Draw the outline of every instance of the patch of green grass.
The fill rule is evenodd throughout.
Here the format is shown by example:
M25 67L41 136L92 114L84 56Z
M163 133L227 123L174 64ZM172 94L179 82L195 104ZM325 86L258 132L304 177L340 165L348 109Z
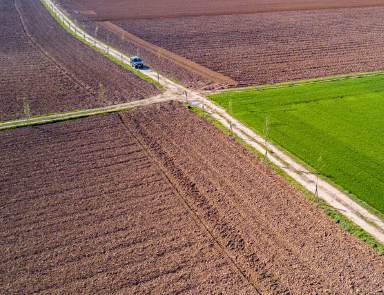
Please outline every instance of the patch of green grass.
M358 73L354 73L338 75L323 77L308 79L293 81L276 83L250 86L235 88L233 88L218 90L214 93L242 92L247 91L261 90L277 88L288 87L307 84L311 84L324 82L328 82L346 79L357 78L378 75L384 75L384 70L369 72Z
M225 93L208 96L215 102L227 109L231 100L233 115L256 132L262 134L266 119L269 118L270 124L269 138L273 142L303 161L316 170L318 157L322 156L322 166L320 173L343 188L348 194L356 196L364 202L384 214L384 118L383 114L384 104L384 75L371 75L357 78L307 84L234 93Z
M1 122L0 123L4 123L11 122L17 123L23 120L27 120L26 124L20 125L8 126L4 128L0 127L0 129L11 129L16 128L28 126L41 125L57 122L82 118L102 114L108 113L121 112L131 110L137 107L130 107L119 109L109 109L106 106L104 111L102 106L99 110L94 109L82 110L74 110L65 112L53 113L38 115L33 116L29 118L20 118L13 120ZM46 118L50 116L61 115L63 114L74 115L76 116L64 117L65 118L58 117L50 119ZM38 119L39 117L43 121L35 121L30 119Z
M42 3L50 13L55 20L69 33L79 40L93 48L96 51L103 54L105 56L121 66L126 69L132 72L136 75L140 77L140 78L148 81L153 84L158 88L163 91L167 90L160 84L158 82L143 74L131 67L123 63L109 54L100 50L100 49L96 47L91 43L85 40L71 30L70 30L68 26L61 21L49 7L45 2L41 0ZM123 55L129 58L130 57L121 52ZM102 43L111 48L108 44ZM83 32L85 31L80 30ZM117 49L112 48L115 50Z

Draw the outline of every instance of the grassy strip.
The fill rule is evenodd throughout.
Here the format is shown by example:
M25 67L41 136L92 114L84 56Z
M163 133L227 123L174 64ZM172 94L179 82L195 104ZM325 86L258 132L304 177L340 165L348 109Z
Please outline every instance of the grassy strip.
M136 108L134 107L129 107L115 110L111 110L107 109L105 110L95 111L91 109L84 112L84 110L77 110L59 113L53 113L40 115L32 116L28 118L21 118L14 120L10 121L0 122L0 123L13 122L16 124L24 119L26 121L25 124L17 125L12 125L3 129L0 124L0 130L11 129L22 127L47 124L57 122L69 120L81 118L97 115L109 113L120 112L127 111ZM65 114L75 114L75 116L66 117L62 118L61 117L53 118L48 120L36 121L31 121L30 119L42 118L43 119L49 116L62 115Z
M96 51L103 54L105 56L110 59L124 68L129 70L142 79L149 81L162 91L166 90L163 86L156 81L149 77L143 74L131 67L123 63L117 59L113 57L107 53L101 50L95 46L91 43L82 38L70 29L64 22L59 19L56 15L50 8L43 0L41 0L42 3L50 13L53 18L68 32L76 38L84 43L88 45ZM110 48L119 52L126 57L130 58L129 57L123 53L102 42L98 41L98 42L102 43ZM87 33L80 29L79 29L80 32Z
M271 163L269 165L272 170L285 179L299 191L305 195L307 199L317 206L337 224L342 228L368 244L381 255L384 255L384 245L380 243L373 237L340 213L339 211L331 207L323 199L316 200L315 196L282 170L281 168ZM186 104L182 104L189 109L213 124L225 133L231 136L231 131L225 127L210 115L203 112L200 108ZM259 152L251 146L245 143L241 138L234 136L235 140L238 142L248 150L254 153L260 159L264 160L264 155Z
M380 75L384 75L384 70L379 70L381 71L366 72L345 74L330 76L316 78L285 82L267 84L250 86L244 87L224 89L215 91L210 94L212 95L214 94L225 93L242 92L260 90L272 89L279 88L296 86L301 85L312 84L324 82L330 82L348 79L375 76Z

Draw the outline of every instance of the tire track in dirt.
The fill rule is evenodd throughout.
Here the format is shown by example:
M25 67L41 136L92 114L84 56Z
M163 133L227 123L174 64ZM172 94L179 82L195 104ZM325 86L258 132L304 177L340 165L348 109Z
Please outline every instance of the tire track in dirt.
M121 114L122 118L129 121L126 125L132 126L151 151L155 153L155 157L159 159L155 162L160 162L164 172L179 192L179 196L184 195L188 196L188 200L184 200L188 206L220 246L231 259L236 266L247 279L263 293L268 292L267 294L287 294L288 290L286 287L282 287L277 278L268 268L266 264L262 263L262 258L253 253L249 254L244 249L244 234L240 233L237 228L232 226L226 219L224 215L219 212L214 204L207 195L199 191L197 183L192 180L184 171L180 169L180 164L176 166L168 151L161 146L153 139L149 135L145 130L145 126L141 125L141 119L147 120L144 115L140 120ZM247 257L246 261L237 260L239 256ZM184 156L186 163L191 158L186 154ZM189 173L193 174L193 170L189 169ZM272 288L274 293L270 293Z
M176 143L171 139L166 141L171 147L161 146L165 154L172 155L172 150L184 151L181 155L171 157L181 157L185 159L184 163L197 162L202 163L204 169L197 172L204 178L204 186L199 185L199 180L193 178L193 166L185 167L180 163L170 168L172 171L176 169L180 171L184 176L189 172L189 184L195 187L195 193L203 192L200 198L207 198L202 202L204 206L199 205L207 211L202 216L199 212L199 208L195 208L196 214L200 214L201 219L209 219L208 226L214 235L228 251L233 259L243 267L243 271L252 279L258 281L257 284L265 284L264 289L271 292L270 288L272 285L275 289L274 294L285 294L288 290L288 286L278 280L278 271L275 267L267 266L266 260L267 254L260 256L246 245L253 244L262 244L267 249L279 248L281 254L275 253L274 261L282 261L286 260L294 264L293 260L284 259L284 257L293 256L302 263L296 262L297 266L300 266L302 275L301 280L305 280L308 273L316 273L322 277L316 268L307 269L308 261L302 261L300 253L301 249L294 249L292 245L280 238L269 225L268 218L257 220L253 219L251 223L247 222L248 218L256 213L247 211L247 206L253 206L253 204L244 204L242 211L238 211L230 202L223 200L220 201L221 211L227 212L231 212L230 216L225 216L218 213L217 206L214 205L218 200L209 196L204 187L213 187L220 191L225 192L226 196L231 198L239 204L243 204L245 200L236 197L236 193L229 183L229 180L217 180L210 175L220 175L220 168L216 168L210 163L208 163L198 150L187 150L187 147ZM155 133L160 132L164 126L159 126L162 122L157 122L158 128L153 131ZM313 282L307 284L320 289L320 283ZM260 278L255 278L255 271L249 270L257 267ZM228 166L237 166L231 159L227 159ZM147 117L144 113L142 120L149 121L151 116ZM296 272L296 280L300 274ZM255 267L255 261L260 263ZM169 158L166 162L173 162ZM229 226L236 223L236 227ZM135 124L141 124L138 120ZM140 129L146 129L142 125ZM253 238L257 235L257 241ZM239 256L246 259L238 259ZM325 283L326 279L321 279ZM142 136L148 137L148 134ZM217 216L216 220L213 216ZM252 237L251 233L255 233Z
M25 22L20 12L20 10L17 4L15 3L19 0L13 0L13 3L16 10L22 26L24 32L27 37L36 48L54 64L69 78L75 83L78 85L91 95L96 95L96 91L91 91L82 81L78 79L74 76L70 74L71 72L67 69L64 66L64 65L59 62L55 59L35 40L27 29L25 23Z
M155 154L180 186L178 190L188 197L186 201L240 266L255 279L257 268L265 270L257 285L268 294L311 294L315 292L322 294L346 294L367 286L376 286L375 293L380 285L380 275L368 277L366 273L367 265L359 263L358 256L371 255L369 247L362 252L363 243L333 224L329 218L288 185L281 182L265 166L260 173L248 156L242 154L232 143L229 152L211 141L214 137L218 143L221 136L208 133L213 131L202 120L186 115L184 111L181 120L179 109L173 105L161 108L153 106L145 110L135 110L127 115L132 126L136 125L146 144ZM254 173L264 175L255 182L252 176ZM328 279L331 273L337 273L341 278ZM241 156L221 158L221 153ZM378 256L370 262L383 263ZM253 184L247 183L247 173ZM281 194L274 192L272 188L281 190ZM232 167L241 167L240 171ZM188 137L194 138L190 143ZM211 158L208 162L203 158Z
M190 215L178 197L176 191L129 130L122 124L118 114L106 114L97 116L36 127L30 127L2 131L1 160L5 163L12 159L12 165L0 174L0 182L7 182L7 187L0 186L1 220L1 240L0 264L3 271L0 278L5 283L0 285L0 293L21 294L39 293L94 294L118 293L127 294L153 294L176 293L208 294L213 293L256 294L254 290L219 249L211 238ZM8 183L7 179L18 180Z
M257 295L262 293L259 292L259 287L251 280L247 271L237 264L233 255L228 254L226 247L219 241L210 228L199 215L197 211L193 209L183 195L188 191L199 204L199 206L207 207L207 200L199 192L195 185L183 172L173 165L172 159L168 158L162 150L160 145L153 141L148 141L148 136L142 128L139 129L138 122L133 120L133 118L120 113L121 120L124 125L131 133L135 134L136 138L143 148L158 166L165 176L170 182L177 192L180 199L183 204L197 224L207 232L212 237L221 253L222 253L241 274L253 287ZM214 210L210 209L205 213L211 217L218 214ZM221 230L224 232L230 232L234 230L222 225ZM159 156L161 157L159 162ZM191 189L185 189L189 187Z

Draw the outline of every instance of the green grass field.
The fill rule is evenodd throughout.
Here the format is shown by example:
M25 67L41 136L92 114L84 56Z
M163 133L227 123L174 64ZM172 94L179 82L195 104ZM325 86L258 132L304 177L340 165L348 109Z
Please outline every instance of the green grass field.
M209 97L213 101L228 109L230 100L232 105L230 113L258 133L262 134L267 117L270 122L269 137L271 141L284 148L316 170L318 165L318 157L322 156L322 167L319 172L351 194L357 197L384 214L384 75L378 75L365 77L345 79L336 81L283 87L261 90L216 94Z

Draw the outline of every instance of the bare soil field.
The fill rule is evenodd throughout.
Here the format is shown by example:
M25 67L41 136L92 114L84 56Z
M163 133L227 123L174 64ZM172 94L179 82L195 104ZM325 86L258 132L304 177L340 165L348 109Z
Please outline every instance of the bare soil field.
M0 15L1 38L0 47L0 65L2 69L0 73L0 121L24 117L23 106L23 98L27 99L30 105L31 115L65 111L93 107L102 106L145 98L161 92L154 85L137 77L132 73L122 68L93 50L72 36L59 25L52 17L40 1L8 0L0 2Z
M216 15L231 14L239 14L272 11L303 10L314 9L360 7L383 6L384 0L321 0L323 1L313 0L300 1L292 0L282 0L278 1L268 0L239 0L235 1L227 0L196 1L176 0L159 0L155 1L147 0L134 0L128 1L110 0L106 1L98 0L58 0L64 9L69 9L78 14L80 18L96 21L147 18L179 17L186 16Z
M83 22L82 27L88 32L102 41L109 44L115 48L131 56L138 55L143 59L145 65L155 70L161 74L180 83L182 83L185 87L199 89L213 89L221 87L225 87L228 83L219 83L214 80L214 77L207 75L202 76L198 73L194 72L192 68L188 67L188 63L193 63L193 62L173 53L170 50L169 54L173 55L171 59L163 55L165 49L160 48L156 51L156 45L150 44L150 46L142 46L130 38L128 32L115 25L110 22L105 22L101 23L95 22ZM181 63L176 61L180 59L184 60Z
M25 294L29 293L90 294L120 293L125 294L370 294L384 294L384 259L365 244L341 229L316 207L257 158L211 124L176 103L172 102L128 111L123 113L103 115L53 124L1 131L0 161L4 164L0 174L1 237L0 242L0 293Z
M125 128L118 114L109 114L45 125L4 131L0 133L1 142L0 203L0 294L7 294L228 294L257 294L252 285L244 278L202 225L191 214L172 185L129 130Z
M169 179L185 198L187 203L242 271L262 294L384 294L384 259L358 240L338 227L320 210L309 202L304 196L273 172L262 162L212 125L175 103L160 106L154 106L133 110L122 115L123 120L148 149L153 158L158 162Z
M307 79L340 74L380 70L384 68L384 36L381 26L384 9L381 2L363 2L338 1L334 2L320 1L295 2L291 1L279 2L265 1L271 7L265 12L261 9L244 9L250 12L260 13L243 14L243 8L249 5L256 7L262 2L250 1L205 2L207 3L181 1L171 4L176 7L184 5L200 7L195 11L190 7L185 9L197 17L185 17L183 8L178 9L178 14L165 15L157 5L162 6L164 11L170 7L170 3L157 0L155 4L108 1L109 5L99 5L97 1L87 1L57 0L70 15L79 21L84 21L84 28L93 33L98 27L98 36L118 49L131 55L139 53L147 64L164 75L195 89L214 89L231 86L244 86ZM223 83L211 77L197 73L190 65L178 63L178 59L184 59L230 78L235 82ZM126 37L130 34L153 45L149 46L128 38L124 38L124 30ZM170 52L179 58L169 59L160 52ZM146 14L145 19L136 19L140 14L136 9ZM229 7L232 12L227 15L221 10ZM292 7L286 10L283 6ZM336 7L343 9L328 9ZM157 48L155 52L151 47Z
M327 10L259 13L255 14L221 16L115 21L113 23L140 38L233 79L241 85L252 85L312 78L340 74L380 70L384 69L384 36L382 25L383 7L370 8L343 9Z

